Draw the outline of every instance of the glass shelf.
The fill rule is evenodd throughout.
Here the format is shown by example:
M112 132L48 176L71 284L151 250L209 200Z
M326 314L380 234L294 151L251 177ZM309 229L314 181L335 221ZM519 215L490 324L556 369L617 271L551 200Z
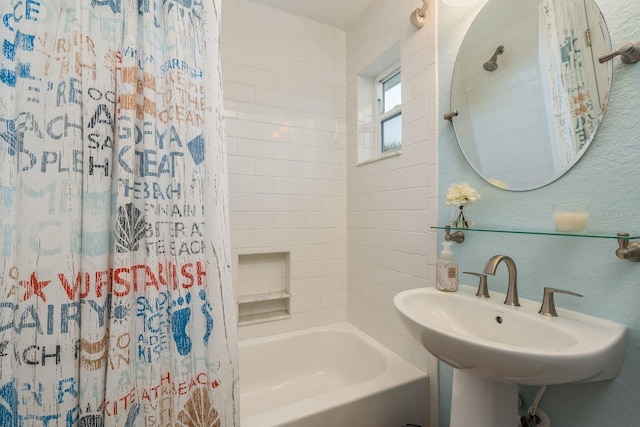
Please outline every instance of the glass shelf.
M595 238L618 239L617 233L594 232L576 233L565 232L545 231L515 230L508 230L485 228L460 228L450 227L451 232L457 231L468 232L486 232L497 233L518 234L533 235L556 236L582 237ZM636 232L634 233L629 233L629 240L640 239L640 232ZM430 228L434 229L445 230L446 226L433 226Z

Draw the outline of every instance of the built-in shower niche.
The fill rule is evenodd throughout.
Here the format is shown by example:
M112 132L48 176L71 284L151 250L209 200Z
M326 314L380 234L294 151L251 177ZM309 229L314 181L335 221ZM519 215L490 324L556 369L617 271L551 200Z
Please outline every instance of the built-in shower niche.
M240 254L238 258L237 288L239 317L238 322L240 326L288 318L290 317L290 270L289 252L274 252L272 253Z

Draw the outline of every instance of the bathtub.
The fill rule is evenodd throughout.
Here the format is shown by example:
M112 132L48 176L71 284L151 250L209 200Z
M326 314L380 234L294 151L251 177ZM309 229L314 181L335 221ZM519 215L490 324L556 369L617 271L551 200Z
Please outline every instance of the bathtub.
M269 337L240 341L239 346L241 427L273 427L277 426L300 427L399 427L410 424L428 427L428 382L426 374L348 323L339 323L334 325L281 334Z

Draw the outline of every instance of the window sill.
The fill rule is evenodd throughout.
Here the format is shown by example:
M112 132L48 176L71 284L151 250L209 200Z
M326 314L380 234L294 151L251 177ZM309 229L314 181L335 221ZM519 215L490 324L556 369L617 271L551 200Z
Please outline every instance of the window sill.
M377 157L369 159L359 162L356 163L356 167L358 167L362 166L382 160L392 157L394 157L402 154L402 150L401 149L398 149L391 151L381 154Z

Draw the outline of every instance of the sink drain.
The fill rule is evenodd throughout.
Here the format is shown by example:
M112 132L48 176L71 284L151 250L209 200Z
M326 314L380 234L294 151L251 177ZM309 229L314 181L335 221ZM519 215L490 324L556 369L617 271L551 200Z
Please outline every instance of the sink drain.
M502 324L503 322L503 318L500 316L496 316L495 320L496 320L497 323Z

